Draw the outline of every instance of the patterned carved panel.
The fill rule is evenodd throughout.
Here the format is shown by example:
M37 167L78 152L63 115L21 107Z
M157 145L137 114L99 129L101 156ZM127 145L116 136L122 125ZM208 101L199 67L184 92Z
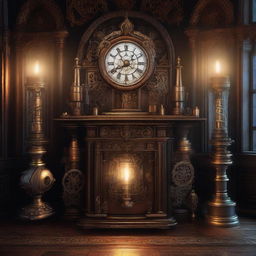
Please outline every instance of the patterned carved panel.
M183 0L141 0L143 1L135 0L115 0L111 1L103 0L67 0L67 18L72 26L78 25L79 26L84 24L98 16L98 15L106 13L110 11L122 10L126 10L128 11L133 10L142 12L147 13L151 15L162 22L170 24L180 24L184 17Z
M142 143L136 142L138 143L130 142L120 143L120 141L115 141L117 142L103 143L99 143L99 150L104 151L119 151L128 152L147 151L157 151L158 149L157 144L153 142L151 143L146 143L140 142Z
M71 24L72 25L81 25L85 23L95 17L95 15L108 11L108 8L107 1L101 0L85 0L87 1L81 0L67 0L67 17Z
M69 169L65 174L62 180L63 190L63 199L66 207L80 207L81 205L81 192L83 188L84 178L84 177L81 171L77 169Z
M183 1L179 0L153 0L155 1L149 0L143 0L141 4L141 10L149 13L163 22L166 22L172 24L179 24L183 19Z
M115 4L118 9L131 10L135 7L136 1L137 0L114 0Z
M104 138L104 137L113 138L144 138L153 137L154 135L154 130L150 127L129 127L124 126L120 127L114 127L116 128L110 127L104 127L100 128L100 136Z

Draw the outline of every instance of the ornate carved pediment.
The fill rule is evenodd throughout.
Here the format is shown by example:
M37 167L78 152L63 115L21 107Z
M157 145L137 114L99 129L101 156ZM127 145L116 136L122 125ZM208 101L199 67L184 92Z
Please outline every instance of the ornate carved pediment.
M143 46L150 51L151 55L151 57L155 57L155 48L153 40L148 36L144 34L139 31L135 31L134 28L134 24L126 17L124 21L122 22L120 26L120 30L114 31L109 34L106 35L100 43L98 47L97 53L99 56L99 54L103 48L107 48L111 45L111 41L115 40L116 39L127 38L124 36L129 36L140 41L141 41Z

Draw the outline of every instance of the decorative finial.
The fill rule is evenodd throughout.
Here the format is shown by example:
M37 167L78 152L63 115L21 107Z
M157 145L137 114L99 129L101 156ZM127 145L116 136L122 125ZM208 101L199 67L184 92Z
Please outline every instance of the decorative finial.
M185 91L182 82L182 70L183 66L181 64L181 58L179 57L177 58L176 67L176 83L174 87L174 93L173 104L174 106L172 112L175 115L181 115L184 113L185 95Z
M75 59L75 66L79 66L79 58L77 56Z
M120 26L121 31L123 35L127 35L133 32L134 28L134 26L130 21L126 15L124 22L123 20L123 22Z
M181 64L181 59L179 55L177 58L177 67L178 67L182 68L183 66Z

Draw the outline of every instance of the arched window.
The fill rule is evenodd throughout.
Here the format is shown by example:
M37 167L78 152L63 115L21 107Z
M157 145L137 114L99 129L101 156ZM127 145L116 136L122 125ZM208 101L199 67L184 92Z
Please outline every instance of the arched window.
M251 23L255 23L256 21L256 0L251 0L251 9L250 7L251 11Z
M242 151L251 151L256 152L256 42L254 36L248 38L243 41L242 62L242 110ZM243 22L246 26L256 22L256 0L245 0L242 7L243 13Z

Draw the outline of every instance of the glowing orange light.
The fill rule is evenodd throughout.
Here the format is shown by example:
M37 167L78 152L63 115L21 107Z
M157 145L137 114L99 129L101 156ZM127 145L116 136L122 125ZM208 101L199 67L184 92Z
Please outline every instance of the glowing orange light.
M37 75L40 73L40 65L38 61L37 60L34 66L34 74Z
M128 164L126 164L123 169L123 179L126 184L128 184L130 180L131 176L130 178L130 169Z
M216 74L220 74L221 72L221 65L219 61L217 60L215 63L215 70Z

